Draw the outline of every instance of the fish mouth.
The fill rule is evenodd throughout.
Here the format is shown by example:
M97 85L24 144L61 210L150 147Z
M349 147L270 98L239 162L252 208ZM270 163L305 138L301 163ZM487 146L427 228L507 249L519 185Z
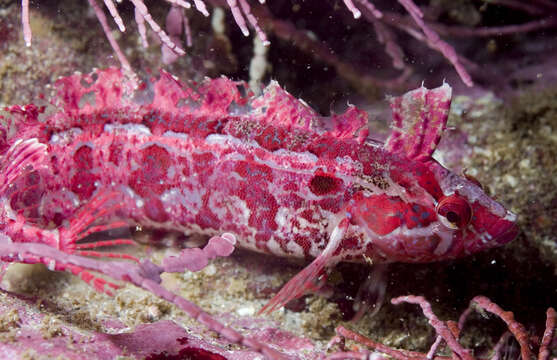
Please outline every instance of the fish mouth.
M506 219L501 219L494 224L491 228L489 232L497 243L497 244L502 245L506 244L515 239L518 235L520 231L515 221L517 217L513 214L513 222Z

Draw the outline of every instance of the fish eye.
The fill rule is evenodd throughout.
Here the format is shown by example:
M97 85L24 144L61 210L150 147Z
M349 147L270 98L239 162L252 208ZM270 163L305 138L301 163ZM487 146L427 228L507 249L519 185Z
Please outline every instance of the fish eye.
M459 229L465 227L470 222L472 215L472 209L465 199L455 194L443 197L439 202L436 209L439 220L447 227L453 229Z

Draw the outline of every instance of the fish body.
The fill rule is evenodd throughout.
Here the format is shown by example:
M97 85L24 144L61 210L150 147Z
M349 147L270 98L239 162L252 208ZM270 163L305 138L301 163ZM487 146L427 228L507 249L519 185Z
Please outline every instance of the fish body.
M50 106L43 110L33 105L7 108L11 114L3 119L0 143L4 187L0 189L1 211L4 223L18 216L45 227L63 226L85 205L107 189L118 194L118 216L143 226L211 235L227 232L237 235L239 246L281 256L316 258L292 284L296 291L276 301L281 304L300 293L323 268L340 261L405 262L426 262L456 258L506 243L517 235L516 216L483 192L479 185L446 169L431 157L445 129L452 91L447 84L432 90L420 88L392 100L393 131L384 144L368 138L367 113L350 106L344 114L323 117L272 82L260 96L255 96L241 83L222 78L187 87L165 72L134 89L118 69L107 69L88 75L76 75L58 80ZM15 169L14 160L23 152L21 144L30 141L44 147L38 159L24 169ZM5 235L15 242L32 240L15 234L5 230ZM64 241L56 245L64 251Z

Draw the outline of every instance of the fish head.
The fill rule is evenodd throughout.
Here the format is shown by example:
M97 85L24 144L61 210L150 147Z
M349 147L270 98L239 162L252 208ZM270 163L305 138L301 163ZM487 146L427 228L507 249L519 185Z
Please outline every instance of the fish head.
M518 236L517 216L496 200L488 195L476 181L458 175L445 168L433 159L424 162L400 159L391 163L388 171L383 171L381 181L374 180L360 185L360 189L352 197L348 212L353 221L364 233L364 251L366 256L381 262L430 262L458 258L506 244Z

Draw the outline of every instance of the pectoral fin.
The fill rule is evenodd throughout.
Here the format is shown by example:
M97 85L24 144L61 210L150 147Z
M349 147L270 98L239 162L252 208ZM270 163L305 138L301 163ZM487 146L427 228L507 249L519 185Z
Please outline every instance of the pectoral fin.
M309 289L314 288L314 284L322 270L329 266L333 265L341 260L333 256L341 243L349 224L348 218L343 218L332 232L328 243L324 251L305 268L284 285L278 293L260 310L258 314L271 313L281 307L285 306L288 302L301 296Z

